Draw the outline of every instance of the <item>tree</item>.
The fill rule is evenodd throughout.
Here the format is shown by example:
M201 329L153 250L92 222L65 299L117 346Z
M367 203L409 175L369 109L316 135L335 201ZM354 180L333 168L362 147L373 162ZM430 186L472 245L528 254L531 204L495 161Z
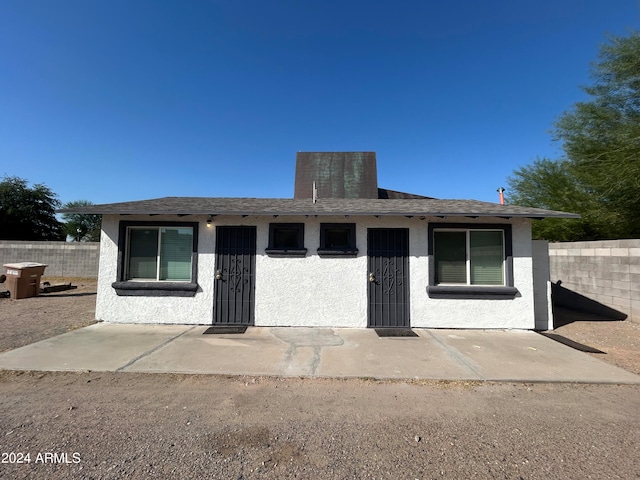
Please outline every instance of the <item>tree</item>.
M591 75L593 84L582 89L591 97L586 101L577 103L556 121L553 133L555 140L561 142L565 157L559 161L539 160L532 165L517 170L508 180L512 194L510 202L529 206L550 207L582 214L582 221L563 220L545 221L534 227L534 235L540 236L544 233L550 240L577 240L640 237L640 33L636 32L626 37L610 37L609 42L601 47L598 60L592 64Z
M75 241L87 241L96 242L100 240L101 222L101 215L81 214L66 213L62 215L65 222L64 228L67 235L71 237ZM68 209L93 205L92 202L85 200L67 202L63 207Z
M55 218L55 210L61 205L57 197L45 184L37 184L29 188L27 181L18 177L9 177L5 176L0 184L0 239L7 240L25 240L29 241L50 240L64 240L65 236L62 224Z
M509 192L513 192L508 197L508 203L554 210L582 213L596 207L590 196L584 192L571 173L567 161L554 161L547 159L538 159L531 165L522 167L514 172L512 176L508 178ZM586 219L583 213L583 217L579 220L571 220L551 218L538 221L533 224L533 232L534 238L543 238L554 241L571 241L599 237L592 229L591 222Z

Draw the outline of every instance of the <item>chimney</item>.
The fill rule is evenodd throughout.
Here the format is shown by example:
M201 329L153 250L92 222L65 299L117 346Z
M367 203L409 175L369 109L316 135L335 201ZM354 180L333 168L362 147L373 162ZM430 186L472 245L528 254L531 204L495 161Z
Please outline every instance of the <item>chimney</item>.
M505 205L504 194L505 189L502 187L500 187L497 191L499 194L499 199L500 205Z
M294 198L299 199L307 198L312 199L314 190L318 199L337 198L367 198L378 199L376 152L298 152L296 156L296 170L295 177ZM316 189L312 188L315 181Z

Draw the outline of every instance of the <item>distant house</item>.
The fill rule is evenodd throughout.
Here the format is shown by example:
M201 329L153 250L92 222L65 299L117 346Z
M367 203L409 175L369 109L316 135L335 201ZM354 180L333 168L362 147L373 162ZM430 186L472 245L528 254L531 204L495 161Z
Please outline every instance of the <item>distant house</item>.
M280 326L356 327L502 328L535 329L531 221L542 217L578 217L569 213L467 200L443 200L379 188L377 182L376 157L374 152L297 153L294 199L173 197L81 207L62 212L103 214L96 317L105 322Z

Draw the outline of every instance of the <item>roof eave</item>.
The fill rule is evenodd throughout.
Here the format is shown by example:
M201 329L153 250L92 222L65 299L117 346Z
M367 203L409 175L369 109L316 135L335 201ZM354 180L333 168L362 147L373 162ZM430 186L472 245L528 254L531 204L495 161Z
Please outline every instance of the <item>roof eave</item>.
M317 211L313 210L299 211L258 211L236 210L203 210L181 211L153 210L123 210L107 211L63 209L57 213L73 213L103 215L146 215L150 216L165 215L176 215L180 216L195 215L255 216L378 216L408 216L441 217L484 217L541 219L546 218L557 218L578 219L580 215L562 212L545 213L533 212L519 213L499 211L491 212L412 211L386 212L366 211Z

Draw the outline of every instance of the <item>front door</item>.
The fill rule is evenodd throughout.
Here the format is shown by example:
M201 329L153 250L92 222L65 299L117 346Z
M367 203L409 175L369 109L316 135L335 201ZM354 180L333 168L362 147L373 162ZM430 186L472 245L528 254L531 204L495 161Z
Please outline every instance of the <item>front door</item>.
M214 324L229 325L254 325L255 282L256 226L218 226L216 230L215 287Z
M409 241L409 230L402 228L377 228L368 230L368 298L369 302L368 315L368 327L373 328L398 327L410 327L409 314L409 273L408 269Z

